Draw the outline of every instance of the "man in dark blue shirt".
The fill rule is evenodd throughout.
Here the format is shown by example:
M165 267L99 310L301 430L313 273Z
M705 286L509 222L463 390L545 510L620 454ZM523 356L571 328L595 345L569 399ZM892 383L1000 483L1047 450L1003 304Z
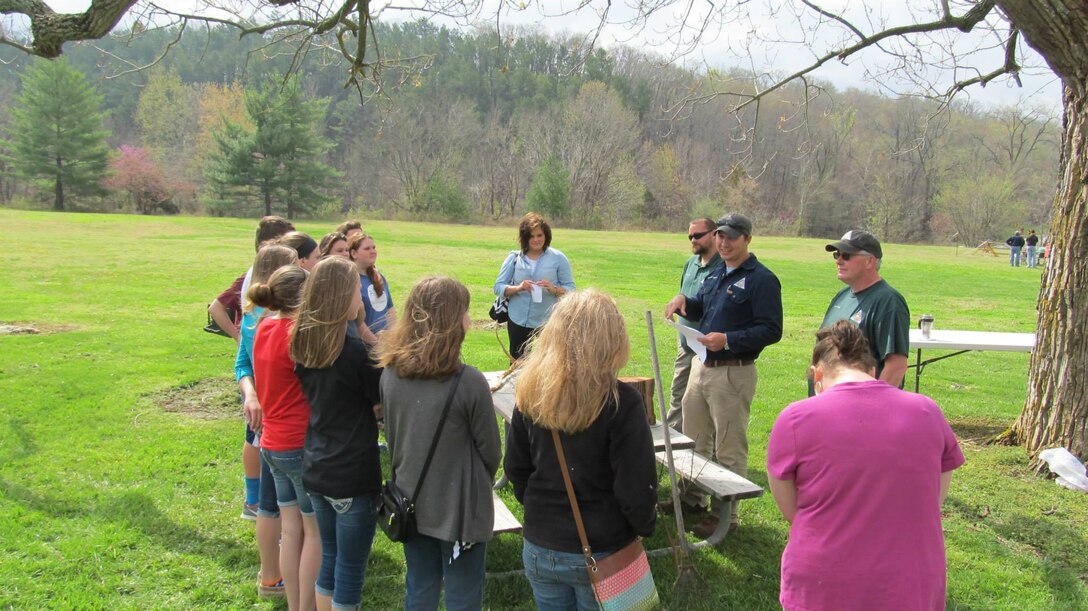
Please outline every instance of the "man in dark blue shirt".
M779 341L782 335L783 315L780 281L749 252L752 226L750 219L738 214L729 214L718 220L715 232L716 247L723 262L722 268L711 273L705 280L695 297L675 296L666 307L665 316L670 319L677 313L689 320L698 321L698 330L704 334L698 341L706 347L706 361L694 359L682 405L684 434L696 440L695 451L714 460L735 473L746 477L748 445L746 432L757 380L755 362L764 348ZM719 517L713 513L691 529L698 537L706 538L717 528ZM705 496L688 489L682 499L689 511L705 511ZM734 503L731 518L731 530L737 524L737 507Z

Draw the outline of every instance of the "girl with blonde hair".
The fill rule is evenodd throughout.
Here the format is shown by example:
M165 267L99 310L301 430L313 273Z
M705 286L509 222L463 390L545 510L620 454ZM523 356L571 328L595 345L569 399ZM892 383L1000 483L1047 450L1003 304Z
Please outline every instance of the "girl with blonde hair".
M468 317L469 294L464 285L450 278L431 277L421 280L410 292L400 319L383 337L378 349L382 367L381 392L386 438L390 449L392 478L405 497L416 496L415 513L418 535L403 544L407 566L405 610L437 610L444 585L447 610L477 610L482 608L486 545L493 535L494 510L491 489L501 458L500 438L488 383L476 367L461 364L461 346L472 321ZM432 443L436 443L433 458L424 475L423 468ZM441 417L449 401L447 418Z
M363 308L357 316L355 323L359 335L363 340L372 345L377 342L377 334L387 328L395 319L394 303L388 289L388 284L384 276L376 269L377 249L373 237L361 231L348 241L348 256L356 265L360 280L360 291L363 302Z
M379 371L374 365L367 345L357 337L347 333L347 322L355 318L362 307L358 273L351 261L341 257L331 257L317 263L304 288L301 308L290 341L290 356L296 361L295 372L311 408L302 461L302 480L314 508L322 547L320 567L316 578L317 609L356 609L360 604L366 566L376 526L376 511L381 483L377 419Z
M643 400L637 390L616 378L620 369L627 363L630 348L624 321L613 299L593 289L574 292L558 302L536 339L516 383L516 406L507 441L504 471L512 483L516 498L524 505L523 562L539 610L579 609L589 611L598 607L586 570L586 565L551 431L559 434L593 557L598 561L631 543L638 536L650 536L655 528L657 476L653 444Z

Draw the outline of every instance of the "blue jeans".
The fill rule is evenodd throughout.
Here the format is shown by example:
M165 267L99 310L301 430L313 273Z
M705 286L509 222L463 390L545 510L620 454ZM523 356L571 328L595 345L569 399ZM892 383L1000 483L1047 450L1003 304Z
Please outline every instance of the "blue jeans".
M406 611L436 611L439 607L439 597L445 584L445 608L449 611L481 610L482 604L485 576L486 543L477 543L468 550L463 552L451 563L453 543L418 534L403 546L407 566L405 606Z
M523 545L523 561L526 576L532 587L535 600L539 611L597 611L599 607L590 583L586 568L586 561L583 554L556 551L545 548L524 540ZM600 560L610 555L611 552L593 553L594 560Z
M280 507L298 506L300 513L304 515L312 515L314 511L311 501L302 484L302 472L303 450L274 451L261 447L261 454L264 461L268 463L275 483L277 502Z
M1026 246L1025 249L1026 252L1027 266L1032 268L1037 267L1038 253L1037 247L1031 246Z
M1021 247L1014 247L1010 247L1010 266L1020 266L1021 251Z
M377 519L378 495L359 496L341 499L331 499L321 495L309 494L315 512L322 548L321 566L316 583L316 590L319 594L332 597L332 606L336 609L357 609L360 604L367 562L375 533Z
M260 462L260 476L258 510L258 515L262 517L273 518L279 518L280 512L277 497L274 479L269 466L263 458Z

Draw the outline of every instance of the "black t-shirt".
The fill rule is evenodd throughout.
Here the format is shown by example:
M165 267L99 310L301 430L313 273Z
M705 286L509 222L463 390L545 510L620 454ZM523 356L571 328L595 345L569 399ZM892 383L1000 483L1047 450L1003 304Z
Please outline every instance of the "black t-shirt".
M341 354L328 369L311 369L296 363L295 370L312 411L305 440L303 464L303 484L309 492L335 498L345 498L379 493L381 484L380 458L377 443L378 428L373 408L379 401L379 383L381 371L371 360L367 346L357 337L347 336Z

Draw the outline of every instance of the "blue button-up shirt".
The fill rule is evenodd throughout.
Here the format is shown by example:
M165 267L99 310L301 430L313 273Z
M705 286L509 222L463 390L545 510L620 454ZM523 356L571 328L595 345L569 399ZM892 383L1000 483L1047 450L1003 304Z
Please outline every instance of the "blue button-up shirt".
M766 346L776 343L782 338L783 314L780 282L772 272L758 261L754 255L750 255L741 265L729 272L723 267L711 273L704 281L695 298L686 298L687 319L699 321L698 328L702 333L723 332L727 338L727 350L708 351L707 360L741 359L754 361Z
M558 250L548 246L537 260L535 268L531 267L525 256L519 251L511 251L502 265L493 288L495 295L502 295L508 285L519 285L524 280L536 281L547 280L569 292L575 290L576 286L573 279L571 266L566 256ZM536 329L545 323L558 298L547 291L542 291L542 302L532 302L530 292L519 292L509 297L508 314L511 321L520 326L532 329Z

